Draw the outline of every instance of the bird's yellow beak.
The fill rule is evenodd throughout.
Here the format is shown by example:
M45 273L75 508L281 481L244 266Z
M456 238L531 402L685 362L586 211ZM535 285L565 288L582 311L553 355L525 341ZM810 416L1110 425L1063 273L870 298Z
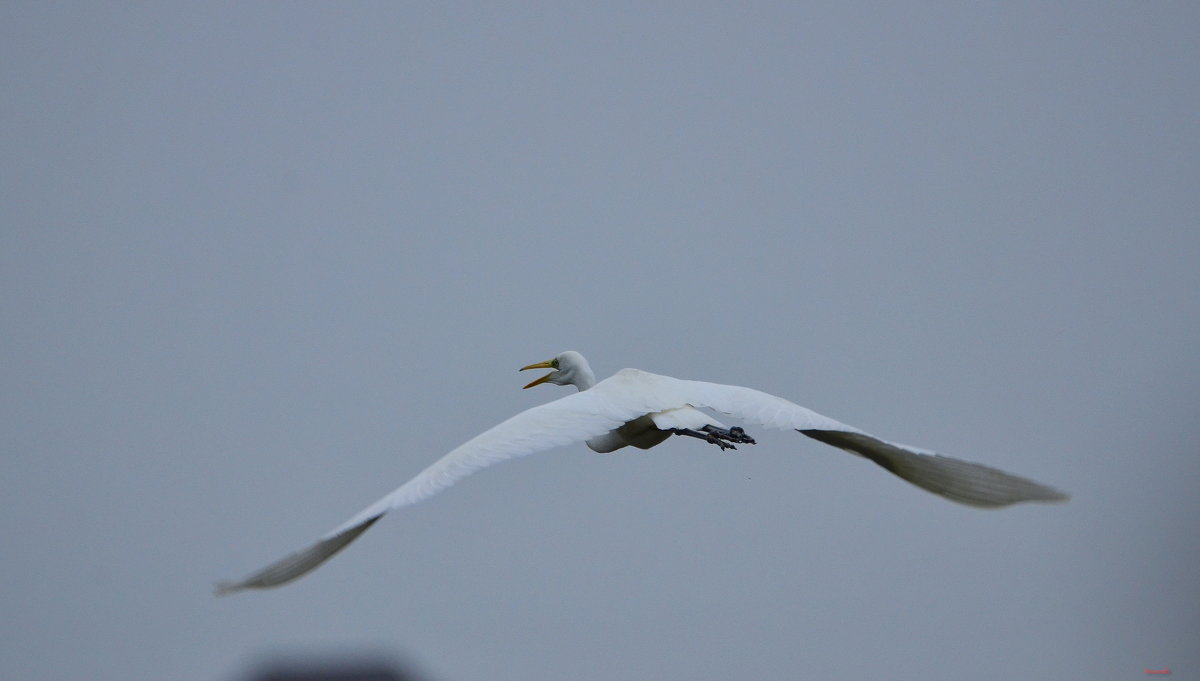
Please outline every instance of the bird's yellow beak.
M531 364L521 368L519 371L523 371L533 369L557 369L557 360L547 360L547 361ZM522 388L527 389L546 382L554 372L551 372L531 382Z

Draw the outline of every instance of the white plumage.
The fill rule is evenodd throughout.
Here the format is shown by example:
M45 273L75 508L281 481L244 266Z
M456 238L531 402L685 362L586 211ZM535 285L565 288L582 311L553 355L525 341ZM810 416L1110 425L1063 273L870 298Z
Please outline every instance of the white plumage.
M1022 502L1058 502L1069 496L1050 487L987 466L946 457L908 446L890 443L781 398L749 388L673 378L633 369L622 370L598 383L582 354L569 350L548 361L522 368L548 368L554 371L531 383L526 388L545 382L576 386L581 392L523 411L455 448L406 483L332 530L312 545L238 581L219 583L218 595L246 589L277 586L302 576L346 546L387 512L422 501L483 467L516 457L582 441L595 451L608 452L628 445L649 449L674 434L702 437L724 448L753 439L730 439L728 428L699 409L705 407L740 421L775 429L794 429L810 437L867 458L910 483L954 501L977 507L996 508Z

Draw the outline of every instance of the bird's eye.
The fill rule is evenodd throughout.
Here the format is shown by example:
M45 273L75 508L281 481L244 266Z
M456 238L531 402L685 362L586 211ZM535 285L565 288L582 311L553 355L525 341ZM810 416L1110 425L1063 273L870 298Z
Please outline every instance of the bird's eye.
M555 369L559 369L559 360L555 357L551 362L551 367Z

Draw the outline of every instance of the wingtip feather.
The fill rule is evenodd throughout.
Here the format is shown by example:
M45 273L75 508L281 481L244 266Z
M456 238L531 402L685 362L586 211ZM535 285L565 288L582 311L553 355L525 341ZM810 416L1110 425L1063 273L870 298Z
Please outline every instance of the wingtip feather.
M332 536L327 537L306 548L285 557L252 574L241 581L225 580L215 583L214 596L223 596L249 589L262 589L279 586L299 578L318 567L353 541L382 517L380 513Z

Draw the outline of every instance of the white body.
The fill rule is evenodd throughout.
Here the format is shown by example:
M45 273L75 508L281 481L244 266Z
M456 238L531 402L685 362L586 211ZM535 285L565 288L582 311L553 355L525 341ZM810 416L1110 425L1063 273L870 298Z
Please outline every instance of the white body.
M562 385L576 385L581 391L519 413L454 449L407 482L331 531L316 543L237 582L219 583L217 593L280 585L305 574L343 548L387 512L422 501L477 470L508 459L582 441L596 452L609 452L628 445L646 449L667 439L671 428L699 429L705 425L724 426L698 408L708 408L739 420L769 428L797 430L813 438L867 458L909 482L953 501L973 506L995 508L1022 502L1051 502L1067 500L1068 496L1050 487L979 464L962 461L886 441L778 397L745 387L677 379L633 369L622 370L597 384L585 360L578 353L567 352L541 365L559 370L529 385L547 381Z

